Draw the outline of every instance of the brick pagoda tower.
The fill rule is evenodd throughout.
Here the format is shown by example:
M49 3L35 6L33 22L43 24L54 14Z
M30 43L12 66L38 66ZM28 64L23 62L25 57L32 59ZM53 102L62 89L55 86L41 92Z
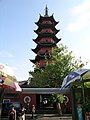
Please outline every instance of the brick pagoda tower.
M30 60L31 62L39 66L39 68L43 68L45 65L45 57L47 57L50 61L50 56L52 48L57 46L55 45L62 39L58 39L56 36L56 34L60 31L55 28L55 26L59 23L57 22L56 22L52 14L50 17L48 14L48 9L46 5L45 11L45 15L43 16L40 15L40 17L37 23L36 21L35 23L38 27L36 31L35 29L34 31L37 35L37 38L32 40L37 44L37 45L35 49L32 49L33 52L36 53L36 56L34 60Z

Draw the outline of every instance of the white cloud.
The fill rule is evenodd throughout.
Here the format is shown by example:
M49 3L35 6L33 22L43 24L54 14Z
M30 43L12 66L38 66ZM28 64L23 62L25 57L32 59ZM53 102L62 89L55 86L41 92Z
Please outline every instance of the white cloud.
M83 0L85 1L81 4L77 6L75 6L75 7L71 9L71 12L74 14L86 13L90 8L90 0Z
M70 10L71 16L73 20L71 23L70 22L67 28L70 32L71 30L71 32L80 30L85 27L90 23L89 20L90 22L90 0L85 0L83 3L77 6L76 6Z
M13 58L14 56L10 53L6 51L0 51L0 57Z
M90 47L89 43L90 39L90 35L86 34L85 34L81 40L80 39L81 45L79 44L80 47L78 47L78 44L74 49L75 57L76 55L78 59L81 55L81 57L83 62L88 62L88 64L84 67L89 68L90 68L90 54L89 56ZM73 48L72 47L72 49L73 49Z

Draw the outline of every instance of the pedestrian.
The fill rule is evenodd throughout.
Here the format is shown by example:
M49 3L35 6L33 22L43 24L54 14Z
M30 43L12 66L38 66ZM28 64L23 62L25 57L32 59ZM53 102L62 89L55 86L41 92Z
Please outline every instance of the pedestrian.
M25 109L26 108L22 107L19 112L19 120L25 120Z
M36 110L35 105L32 105L31 111L32 115L32 120L34 117L34 115Z
M81 99L80 98L77 102L77 112L78 120L83 120L83 114L82 103L83 103Z
M9 114L9 120L16 120L16 111L14 107L15 106L12 106L10 111L9 112L8 116Z
M27 103L25 109L26 109L25 113L27 114L30 114L31 110L30 105L31 104Z
M78 104L77 109L78 120L83 120L83 115L82 108L80 104Z
M58 113L60 114L58 115L62 115L62 111L60 102L58 102L56 104Z

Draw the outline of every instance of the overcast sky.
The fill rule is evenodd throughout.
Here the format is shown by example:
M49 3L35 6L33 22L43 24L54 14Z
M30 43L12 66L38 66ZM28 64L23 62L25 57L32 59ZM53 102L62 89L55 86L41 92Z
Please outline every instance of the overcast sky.
M30 61L29 59L35 59L35 54L30 50L35 48L36 46L32 39L34 39L38 36L33 31L37 29L37 27L34 23L38 21L40 14L43 16L45 12L45 8L47 3L49 15L52 15L54 12L54 17L56 21L59 21L59 23L56 27L56 28L61 30L60 31L57 35L58 38L62 38L63 39L59 42L62 43L68 46L69 50L74 52L73 53L76 57L77 58L81 56L83 61L88 62L87 68L90 68L90 54L89 56L90 47L90 0L0 0L0 63L2 63L6 64L11 67L15 74L18 80L27 80L29 76L29 75L28 71L33 70L33 65Z

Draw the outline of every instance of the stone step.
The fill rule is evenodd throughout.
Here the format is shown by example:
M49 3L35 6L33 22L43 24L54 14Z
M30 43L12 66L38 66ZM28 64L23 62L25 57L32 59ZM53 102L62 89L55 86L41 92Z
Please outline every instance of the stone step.
M60 116L56 114L34 114L34 118L37 120L72 120L72 115L70 114L65 114L62 116ZM26 116L26 120L31 120L30 117L31 119L31 115L29 114L27 115Z
M57 114L57 110L51 109L38 109L40 110L36 110L36 114L42 114L40 113L45 114Z

